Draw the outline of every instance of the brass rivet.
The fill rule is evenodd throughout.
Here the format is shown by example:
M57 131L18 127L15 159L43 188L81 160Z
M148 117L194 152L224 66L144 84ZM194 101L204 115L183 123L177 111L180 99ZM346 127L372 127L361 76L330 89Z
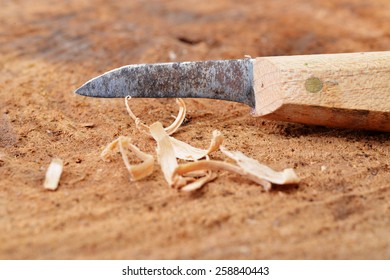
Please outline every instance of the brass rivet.
M305 82L305 87L308 92L312 93L316 93L321 91L323 87L323 83L319 78L315 77L310 77L312 78L308 78Z

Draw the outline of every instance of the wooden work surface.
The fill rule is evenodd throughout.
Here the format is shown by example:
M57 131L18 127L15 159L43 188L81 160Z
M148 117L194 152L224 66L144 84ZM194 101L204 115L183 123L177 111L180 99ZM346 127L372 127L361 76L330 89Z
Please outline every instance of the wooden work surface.
M125 64L168 61L181 61L297 54L377 51L390 50L390 2L386 0L340 0L230 1L226 0L156 1L54 1L0 0L0 259L324 259L390 259L390 134L332 129L274 122L251 117L249 108L244 105L220 101L187 100L188 116L186 124L174 135L200 148L208 145L212 130L219 129L224 133L226 147L244 152L278 170L293 166L303 182L298 186L276 187L268 193L241 176L224 173L200 191L190 194L179 193L168 188L158 167L151 177L136 183L131 182L120 158L110 163L101 162L99 155L105 145L120 135L129 135L143 151L154 152L152 140L139 134L126 112L123 100L92 99L74 95L73 90L95 75ZM159 120L168 125L177 109L174 100L132 100L133 111L149 123ZM58 191L53 192L42 189L45 171L52 157L60 157L65 164Z

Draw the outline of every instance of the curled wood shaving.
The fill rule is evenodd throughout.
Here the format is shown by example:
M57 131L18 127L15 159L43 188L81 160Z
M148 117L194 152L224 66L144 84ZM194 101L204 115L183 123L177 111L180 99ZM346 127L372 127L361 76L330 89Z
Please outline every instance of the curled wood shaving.
M289 168L279 172L276 171L267 166L260 163L256 160L248 157L239 151L230 151L221 145L220 149L225 155L232 159L236 161L236 163L248 173L262 178L272 183L277 184L297 184L300 180L293 169Z
M207 183L214 180L218 177L217 174L213 173L210 171L208 171L206 175L186 185L179 189L182 191L190 192L201 188L202 187Z
M61 159L57 158L53 158L46 172L44 184L44 188L50 190L56 190L58 187L59 182L63 169L63 162Z
M118 151L121 153L122 159L130 175L130 179L133 181L136 181L148 176L153 173L154 165L154 158L152 155L145 153L140 150L134 145L131 142L131 138L129 137L120 136L115 140L106 146L106 147L101 154L101 158L105 161L110 161L111 156L114 151ZM143 161L142 163L132 165L130 164L127 156L125 147L131 150L139 159Z
M167 134L170 135L171 135L176 132L183 122L185 118L186 114L186 106L183 100L184 99L178 98L175 100L179 107L179 111L177 116L176 117L176 118L172 124L166 128L164 128Z
M207 150L196 148L188 144L173 137L170 137L170 139L174 149L176 157L185 160L191 161L198 160L205 157L211 153L219 149L219 148L222 143L224 138L221 132L217 130L214 130L212 136L211 142Z
M176 101L179 107L179 111L178 114L175 119L174 122L164 129L168 135L171 135L176 132L183 122L185 118L186 112L186 107L184 102L182 98L177 98ZM128 95L125 99L125 103L127 111L130 116L135 122L138 129L145 134L150 135L149 130L150 127L142 122L132 111L129 105L129 100L132 98Z
M167 133L163 128L162 123L156 122L150 126L150 131L152 136L157 143L157 157L166 181L170 187L179 189L187 191L198 189L208 182L216 178L215 175L210 172L205 173L191 174L188 178L174 173L177 167L179 166L177 162L177 158L175 154L174 148L171 141L172 137L169 137ZM194 176L198 177L203 176L199 178L194 178Z
M222 161L210 160L195 161L197 162L186 163L179 165L174 171L173 176L182 176L189 172L192 172L202 170L222 171L221 170L232 172L244 176L250 180L262 186L265 190L269 190L271 187L271 183L258 176L247 172L242 168L233 164L226 162Z
M179 175L177 178L173 178L173 172L178 165L173 147L170 139L168 135L160 122L156 122L150 126L150 133L157 143L157 149L156 147L158 161L160 165L165 178L169 186L173 187L175 181L175 185L181 185L186 183Z

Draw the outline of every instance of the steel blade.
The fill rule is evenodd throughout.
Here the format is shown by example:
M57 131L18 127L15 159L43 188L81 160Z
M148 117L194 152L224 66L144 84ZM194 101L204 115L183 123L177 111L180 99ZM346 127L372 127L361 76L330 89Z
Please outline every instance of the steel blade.
M115 69L93 79L89 81L75 91L78 94L86 96L109 98L131 96L137 98L170 98L174 97L189 98L206 98L235 101L254 107L255 101L253 90L253 59L241 59L239 60L224 60L197 62L184 62L130 65Z

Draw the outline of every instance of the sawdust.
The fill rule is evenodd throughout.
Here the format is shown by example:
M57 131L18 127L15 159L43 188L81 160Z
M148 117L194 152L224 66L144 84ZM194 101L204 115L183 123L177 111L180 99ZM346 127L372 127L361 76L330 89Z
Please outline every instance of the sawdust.
M17 138L14 132L13 133L12 125L10 124L8 116L6 114L2 114L1 116L0 114L0 147L4 147L11 146L16 143L17 139Z
M91 77L125 64L169 61L171 57L178 61L238 58L249 53L252 57L268 55L388 50L390 45L389 1L385 0L361 1L245 1L238 3L227 1L93 1L6 1L0 11L0 175L0 257L4 259L107 259L212 259L216 258L239 259L318 259L386 259L390 258L390 242L388 236L390 229L390 137L388 133L341 130L264 121L251 117L249 108L244 105L221 101L203 100L188 100L187 117L176 135L197 147L208 147L212 130L217 129L230 136L224 142L229 149L238 150L278 170L291 165L302 179L299 186L280 187L266 192L239 175L227 174L210 183L202 191L191 194L167 191L162 173L155 173L141 182L129 182L121 161L104 162L96 160L106 144L121 135L130 136L142 151L153 154L146 135L138 138L121 100L94 99L77 96L72 92ZM166 127L177 110L172 100L134 100L131 108L148 124L160 119ZM55 192L47 192L42 187L46 169L52 157L63 158L64 166L60 188Z

